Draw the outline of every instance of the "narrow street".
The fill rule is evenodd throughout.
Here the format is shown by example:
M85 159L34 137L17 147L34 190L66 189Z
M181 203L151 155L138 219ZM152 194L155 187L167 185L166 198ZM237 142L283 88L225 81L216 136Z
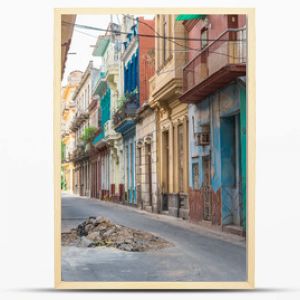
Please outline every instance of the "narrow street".
M161 237L174 244L174 246L155 251L143 252L127 252L112 248L101 247L91 248L81 248L73 246L62 246L62 281L69 281L243 281L247 280L246 275L246 251L245 242L242 238L209 230L203 227L193 225L176 218L160 215L151 214L135 209L116 204L71 195L62 194L62 233L82 222L89 216L103 216L118 224L152 233Z

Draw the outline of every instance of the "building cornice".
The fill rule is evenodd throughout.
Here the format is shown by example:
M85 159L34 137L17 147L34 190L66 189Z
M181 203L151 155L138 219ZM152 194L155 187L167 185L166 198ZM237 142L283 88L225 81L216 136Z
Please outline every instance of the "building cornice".
M97 71L99 69L97 69L93 67L93 63L94 62L90 61L80 81L80 82L77 87L72 98L74 101L80 92L85 83L93 70Z
M171 99L178 98L182 93L182 78L173 78L170 80L164 85L160 88L154 91L152 95L153 97L153 101L155 102L173 100Z

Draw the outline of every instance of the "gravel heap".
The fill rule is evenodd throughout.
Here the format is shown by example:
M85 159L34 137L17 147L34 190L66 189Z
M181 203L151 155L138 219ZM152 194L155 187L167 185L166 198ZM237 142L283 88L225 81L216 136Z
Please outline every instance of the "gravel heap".
M62 234L62 246L72 245L86 247L96 247L100 246L113 247L121 250L128 251L139 252L151 250L156 250L170 246L172 244L163 239L150 233L145 232L133 229L117 224L113 224L110 220L100 216L101 217L90 217L85 221L77 226L77 228L72 229L68 232Z

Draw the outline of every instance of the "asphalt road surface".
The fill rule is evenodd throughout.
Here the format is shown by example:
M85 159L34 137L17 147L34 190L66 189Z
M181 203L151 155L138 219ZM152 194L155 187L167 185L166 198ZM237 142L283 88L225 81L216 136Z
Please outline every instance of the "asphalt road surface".
M148 213L135 209L111 203L71 195L62 194L62 231L66 231L82 222L89 216L103 216L108 218L113 222L132 228L143 230L162 237L175 246L154 251L144 252L127 252L112 248L103 247L89 248L70 246L62 246L62 281L69 281L243 281L247 280L246 269L246 252L245 241L241 238L227 234L216 233L201 226L192 225L185 221L172 217Z

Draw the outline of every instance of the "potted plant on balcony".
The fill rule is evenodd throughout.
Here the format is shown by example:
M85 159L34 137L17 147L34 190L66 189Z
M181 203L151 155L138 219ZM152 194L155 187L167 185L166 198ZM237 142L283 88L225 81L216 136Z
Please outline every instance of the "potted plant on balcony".
M129 92L128 91L125 95L127 101L125 102L129 101L127 102L132 102L136 101L138 93L138 88L136 87L133 91Z
M86 152L90 150L92 145L91 144L96 135L97 129L98 128L92 127L86 127L81 137L82 142L83 141L85 148L85 150Z
M123 94L117 101L117 110L121 108L124 104L126 102L126 98Z

